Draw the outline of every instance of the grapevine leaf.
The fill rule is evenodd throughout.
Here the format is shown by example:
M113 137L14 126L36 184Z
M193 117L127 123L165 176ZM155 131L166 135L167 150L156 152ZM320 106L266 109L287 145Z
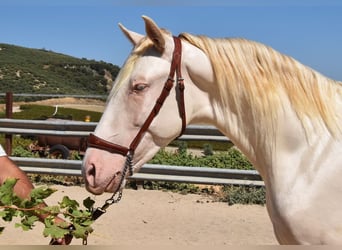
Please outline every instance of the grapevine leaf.
M95 203L95 201L89 197L87 197L83 202L84 207L88 209L89 211L92 210L93 206Z
M59 206L55 205L53 206L49 206L42 208L40 212L38 213L44 214L57 215L62 212L61 211L61 210Z
M37 202L42 203L44 199L45 199L55 192L57 191L57 190L49 188L43 187L40 187L32 189L31 194L30 193L31 200L33 200Z
M46 237L50 236L52 238L63 238L64 236L65 235L69 233L69 230L67 229L62 228L54 224L53 224L49 226L46 225L45 229L44 227L43 235Z
M92 209L95 202L90 198L83 200L83 204L86 209L79 209L79 203L75 200L70 199L68 196L64 196L61 202L58 202L58 205L42 207L41 205L46 198L56 191L54 189L42 187L34 188L31 192L29 199L22 199L15 194L13 190L14 187L17 182L17 179L7 179L0 187L0 213L0 217L5 221L11 221L15 217L19 217L21 218L20 222L16 223L14 227L21 227L24 231L31 230L34 226L35 222L39 220L38 217L41 213L47 215L43 223L45 227L43 233L45 237L49 236L53 238L62 238L67 234L71 233L76 238L86 239L89 233L90 233L94 230L90 226L93 222L91 214ZM61 223L55 224L55 216L63 215L66 221ZM0 235L1 233L5 227L0 227ZM70 231L70 224L74 229Z
M3 220L8 222L12 221L13 217L15 217L16 213L17 214L15 209L10 208L6 208L3 212L4 212L2 216L2 218Z
M12 205L13 203L13 197L15 196L13 193L13 189L18 179L10 178L8 179L6 179L4 183L0 186L0 204L3 205Z
M82 222L82 226L90 226L94 221L89 219L89 220L84 221Z
M33 228L35 222L39 220L37 216L31 215L33 216L24 216L21 221L21 223L17 223L16 222L15 227L20 227L25 231L27 231Z
M68 222L64 221L65 222L60 222L57 224L56 225L61 228L69 230L71 229L69 229L70 225Z
M19 205L19 207L25 208L29 208L34 207L35 203L28 199L25 199L21 200L21 201Z
M82 217L83 216L83 212L79 210L72 210L72 216L76 218L78 217Z
M77 209L79 207L79 203L75 200L70 199L68 196L64 196L61 202L60 203L60 207L63 208L67 208L67 207L71 209Z
M83 239L87 237L89 233L90 233L94 230L92 228L88 226L84 226L76 224L75 226L75 230L73 232L73 236L76 238L81 238Z

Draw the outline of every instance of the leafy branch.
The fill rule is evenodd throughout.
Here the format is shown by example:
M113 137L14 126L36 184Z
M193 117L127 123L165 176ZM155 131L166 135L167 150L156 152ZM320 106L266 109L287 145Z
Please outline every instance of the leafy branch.
M70 199L68 196L64 196L62 200L57 205L51 206L42 206L44 200L57 190L45 187L39 187L32 190L29 198L23 199L17 196L13 191L13 189L18 179L8 178L0 187L0 217L6 222L11 222L16 217L20 217L20 222L16 223L14 227L20 227L25 231L33 229L36 222L39 221L39 217L44 217L43 223L45 227L42 234L46 237L50 236L52 238L63 238L65 235L70 234L76 238L86 239L89 233L93 231L91 224L93 223L92 216L92 209L95 202L89 197L82 202L85 209L80 209L79 203L75 200ZM58 223L54 222L57 216L62 216L66 221ZM0 226L0 235L6 227Z

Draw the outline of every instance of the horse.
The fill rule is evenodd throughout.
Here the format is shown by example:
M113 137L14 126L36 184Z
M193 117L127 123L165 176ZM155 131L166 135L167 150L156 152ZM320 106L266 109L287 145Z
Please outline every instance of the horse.
M105 110L94 132L89 138L89 145L82 164L82 170L88 191L98 195L107 192L115 193L123 188L126 177L136 171L162 148L179 136L187 124L206 124L215 126L235 144L248 158L261 175L266 187L266 207L274 229L275 236L280 244L342 244L342 184L340 180L342 173L342 83L328 78L291 57L283 54L268 46L257 42L239 38L211 38L207 36L182 33L176 38L168 31L159 27L150 17L142 16L145 24L146 35L139 34L119 24L121 29L133 46L131 53L126 60L117 77L108 98Z

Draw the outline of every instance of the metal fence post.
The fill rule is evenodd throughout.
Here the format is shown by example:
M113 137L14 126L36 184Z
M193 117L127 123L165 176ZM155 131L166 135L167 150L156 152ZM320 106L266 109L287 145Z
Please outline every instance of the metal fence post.
M13 109L13 93L11 92L7 92L6 95L6 118L12 119ZM12 135L10 134L5 134L5 150L8 156L12 154Z

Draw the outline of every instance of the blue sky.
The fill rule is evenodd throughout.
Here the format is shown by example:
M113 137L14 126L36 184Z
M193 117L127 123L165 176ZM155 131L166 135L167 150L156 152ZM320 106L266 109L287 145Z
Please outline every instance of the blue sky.
M329 77L338 80L342 80L342 1L336 0L213 0L172 0L167 1L149 0L61 0L57 1L41 0L1 0L0 5L0 43L8 43L33 48L42 48L82 58L101 60L122 66L131 49L131 45L122 34L117 25L120 22L130 29L140 33L144 33L144 25L140 15L147 15L154 19L160 27L166 28L176 35L181 32L189 32L195 34L202 34L214 37L241 37L262 42L281 52L291 56Z

